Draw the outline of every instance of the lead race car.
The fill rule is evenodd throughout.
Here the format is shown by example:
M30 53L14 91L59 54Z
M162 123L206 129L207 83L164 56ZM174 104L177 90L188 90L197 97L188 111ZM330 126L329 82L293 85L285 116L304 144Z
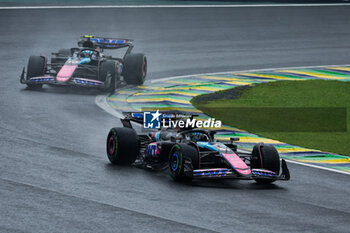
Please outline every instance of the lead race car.
M126 113L125 118L121 120L124 127L116 128L112 128L108 134L106 148L108 158L112 164L121 165L135 165L156 170L168 168L173 179L177 181L188 181L193 179L226 178L249 180L254 180L259 183L271 183L277 180L289 180L290 176L288 168L285 160L280 158L278 152L273 146L260 143L256 144L251 152L238 149L235 143L240 138L231 136L230 141L219 141L215 139L215 135L221 133L216 130L208 130L196 128L174 129L169 128L143 133L136 133L132 126L131 122L142 123L143 119L143 113ZM177 116L170 113L161 115L164 120L174 120Z
M114 91L116 88L126 84L137 85L141 85L145 81L147 70L147 59L145 55L141 53L135 54L131 52L134 46L131 39L108 38L86 35L78 41L78 48L61 49L56 53L52 53L51 61L49 64L46 56L30 56L28 63L27 70L23 69L20 79L21 84L25 84L30 88L41 88L43 84L66 86L76 86L98 88L107 91ZM116 58L103 54L104 50L120 49L126 47L126 52L122 58Z

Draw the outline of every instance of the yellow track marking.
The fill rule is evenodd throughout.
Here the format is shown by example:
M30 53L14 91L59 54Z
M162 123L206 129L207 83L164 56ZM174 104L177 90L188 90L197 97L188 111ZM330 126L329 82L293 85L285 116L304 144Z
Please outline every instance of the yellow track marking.
M278 151L280 153L298 152L306 152L315 151L320 152L319 150L311 149L301 148L295 147L297 148L279 148Z
M250 137L240 137L240 142L253 143L259 143L261 142L266 143L277 144L281 144L282 142L276 140L264 138Z
M343 159L339 159L323 160L314 160L316 159L309 160L305 159L307 160L297 160L297 161L309 163L326 163L333 164L344 163L348 163L350 162L350 158L345 158Z
M190 102L186 100L181 100L170 98L151 98L139 99L135 99L129 98L128 97L127 102L131 103L136 102L151 102L149 103L155 102L166 101L170 101L175 103L179 103L190 104Z
M229 81L236 81L241 80L243 79L235 77L233 78L218 77L212 76L197 76L196 78L206 79L219 80L226 81L224 80Z
M282 76L274 75L264 74L248 73L237 73L237 75L243 75L248 76L268 78L280 80L296 80L296 78L280 77Z
M331 75L321 74L310 72L301 71L293 70L278 70L278 72L283 72L297 74L306 75L319 78L331 79L342 80L346 78L333 76Z
M126 98L120 97L122 98L118 97L108 97L108 100L115 101L125 101Z
M177 94L189 96L196 96L201 94L199 93L190 93L178 91L161 91L159 92L152 92L154 93L143 92L135 93L134 95L140 96L145 95L147 96L164 94Z
M350 67L325 67L326 69L337 70L350 71Z

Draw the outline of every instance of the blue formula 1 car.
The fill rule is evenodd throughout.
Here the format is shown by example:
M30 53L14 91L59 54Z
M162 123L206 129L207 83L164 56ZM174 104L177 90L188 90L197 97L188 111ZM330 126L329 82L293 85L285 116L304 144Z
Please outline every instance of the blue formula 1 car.
M172 178L177 181L186 181L194 179L225 178L230 178L248 180L254 180L259 183L271 183L277 180L289 180L290 176L288 168L284 159L280 159L278 152L273 146L260 143L255 145L252 152L243 151L238 149L235 143L239 138L230 138L230 141L217 141L214 136L220 132L214 130L196 129L191 128L181 129L163 129L146 133L137 133L132 127L132 122L142 123L143 113L127 113L126 116L122 121L124 127L111 129L108 135L106 148L108 158L112 164L121 165L134 165L152 169L169 169Z
M30 56L28 63L27 70L23 69L20 80L21 84L25 84L30 88L41 88L43 84L63 86L75 86L95 88L113 92L117 88L125 84L140 85L145 81L147 70L147 60L145 54L137 54L131 53L133 46L132 40L128 39L108 38L92 36L83 36L78 43L78 48L61 49L56 53L52 53L51 61L49 64L46 56ZM104 50L120 49L126 47L126 52L122 58L116 58L103 54Z

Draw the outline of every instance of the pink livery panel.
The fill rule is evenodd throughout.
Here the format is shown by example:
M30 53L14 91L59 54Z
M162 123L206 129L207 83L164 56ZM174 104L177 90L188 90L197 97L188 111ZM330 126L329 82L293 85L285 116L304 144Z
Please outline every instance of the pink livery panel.
M235 170L239 173L243 175L249 175L251 174L251 170L250 169L242 159L237 155L233 153L234 154L228 154L222 153L222 155L226 160L232 167Z
M72 76L74 72L77 67L77 65L64 65L61 69L57 75L56 80L57 78L57 81L65 82L66 81Z

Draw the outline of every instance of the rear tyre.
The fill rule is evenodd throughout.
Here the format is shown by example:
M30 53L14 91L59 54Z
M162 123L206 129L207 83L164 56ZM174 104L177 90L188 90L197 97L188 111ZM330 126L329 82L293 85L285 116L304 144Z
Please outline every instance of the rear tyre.
M252 152L251 167L253 169L266 169L274 172L278 175L280 171L280 158L278 152L275 147L270 145L266 145L262 143L260 143L255 145ZM255 179L256 182L264 184L271 183L275 181L275 179Z
M139 153L139 148L138 137L134 129L126 128L112 128L108 134L106 147L107 153L108 158L112 164L123 165L130 165L134 163Z
M38 56L30 56L28 63L27 70L27 75L26 79L28 80L33 77L43 76L45 72L46 65L46 61L44 57ZM33 89L40 89L42 86L42 84L27 84L28 88Z
M198 159L198 153L197 149L193 146L184 143L180 143L174 145L170 152L168 163L169 163L169 168L171 176L175 181L188 181L192 180L192 171L199 168L198 167L199 162Z
M124 63L123 72L124 80L128 83L126 84L136 85L140 85L144 83L146 77L147 71L147 59L145 55L140 53L141 54L128 54L125 56Z
M102 63L101 61L100 67L98 80L103 82L107 82L106 81L109 74L111 77L110 83L109 85L105 90L109 92L114 92L116 87L116 65L114 61L103 61Z

